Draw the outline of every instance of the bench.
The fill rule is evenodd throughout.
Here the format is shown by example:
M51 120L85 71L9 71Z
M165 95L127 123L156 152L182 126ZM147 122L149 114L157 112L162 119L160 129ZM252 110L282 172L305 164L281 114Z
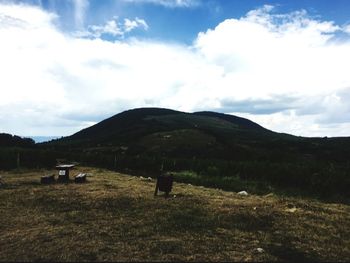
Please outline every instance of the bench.
M46 176L42 176L41 179L41 184L47 184L54 183L55 181L55 175L44 175Z
M82 183L86 182L86 174L84 173L80 173L74 177L76 178L74 179L75 183Z

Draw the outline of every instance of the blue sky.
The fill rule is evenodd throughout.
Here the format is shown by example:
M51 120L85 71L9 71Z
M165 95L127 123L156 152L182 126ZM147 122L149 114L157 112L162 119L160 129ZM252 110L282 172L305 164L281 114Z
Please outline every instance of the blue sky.
M59 24L63 30L73 31L77 29L77 25L75 19L75 2L81 2L84 7L85 5L83 22L84 26L102 24L116 16L121 19L133 17L138 17L144 19L151 28L147 32L141 31L133 32L135 36L170 41L177 41L189 44L195 39L198 33L214 27L226 19L242 17L248 12L267 4L275 6L280 13L288 13L297 10L306 10L310 16L320 19L334 22L341 25L350 23L349 10L350 12L350 3L346 0L300 0L296 1L290 0L272 0L268 1L254 0L202 0L176 1L171 0L167 1L119 0L84 0L80 1L66 0L21 0L15 2L37 5L41 5L44 9L57 13L60 17Z
M350 73L350 2L346 0L323 1L319 0L277 1L246 0L242 1L224 0L62 0L0 0L0 71L2 75L0 79L0 131L25 136L62 136L69 135L124 110L140 107L164 107L190 112L202 110L211 110L246 117L274 131L306 136L350 136Z

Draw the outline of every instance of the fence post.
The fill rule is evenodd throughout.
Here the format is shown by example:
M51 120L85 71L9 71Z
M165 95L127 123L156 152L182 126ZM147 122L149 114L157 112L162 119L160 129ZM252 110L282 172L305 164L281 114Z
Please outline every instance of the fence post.
M21 168L20 167L20 154L18 151L17 156L17 169Z

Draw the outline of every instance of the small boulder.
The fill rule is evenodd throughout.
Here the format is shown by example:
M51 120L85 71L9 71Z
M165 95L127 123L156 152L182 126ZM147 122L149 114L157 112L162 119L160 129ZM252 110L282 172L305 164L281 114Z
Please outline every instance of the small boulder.
M264 249L262 248L257 248L256 251L260 253L263 253L264 251Z
M245 191L241 191L237 193L239 195L246 196L249 194Z
M141 181L152 181L152 178L150 177L146 177L148 178L141 176L139 177Z

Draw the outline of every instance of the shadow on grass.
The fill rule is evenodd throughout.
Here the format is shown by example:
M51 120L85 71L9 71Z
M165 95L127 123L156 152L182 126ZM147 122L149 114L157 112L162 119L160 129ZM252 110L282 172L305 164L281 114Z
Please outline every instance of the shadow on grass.
M294 246L293 245L291 241L285 239L280 246L277 246L276 243L272 244L267 248L269 252L270 253L275 256L276 256L278 261L287 262L320 262L321 260L315 255L309 252L307 254L304 252L298 249Z
M246 232L269 231L273 225L275 219L273 215L267 214L251 213L244 211L235 211L237 212L222 215L221 219L221 223L222 227L229 228L235 228Z

